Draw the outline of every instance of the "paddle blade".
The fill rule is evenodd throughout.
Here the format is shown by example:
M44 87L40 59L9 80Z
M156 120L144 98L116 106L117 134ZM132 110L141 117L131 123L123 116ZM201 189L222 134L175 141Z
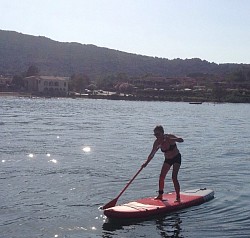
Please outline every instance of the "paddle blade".
M108 203L102 207L103 210L106 209L113 207L116 205L118 199L117 198L113 200Z

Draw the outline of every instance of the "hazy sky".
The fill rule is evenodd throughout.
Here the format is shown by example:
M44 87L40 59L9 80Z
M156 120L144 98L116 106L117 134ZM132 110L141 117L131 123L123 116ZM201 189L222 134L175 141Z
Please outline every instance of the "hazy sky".
M0 20L0 29L14 31L37 36L44 36L57 41L66 42L78 42L84 44L93 44L97 46L138 54L173 59L199 58L216 63L250 63L250 0L0 0L1 11Z

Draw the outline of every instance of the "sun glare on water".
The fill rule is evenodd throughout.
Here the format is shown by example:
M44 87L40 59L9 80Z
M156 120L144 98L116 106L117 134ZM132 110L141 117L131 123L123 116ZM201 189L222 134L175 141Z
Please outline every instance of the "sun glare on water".
M52 159L48 161L56 164L57 162L57 160L56 159Z
M87 153L91 151L91 148L89 146L85 146L82 150Z

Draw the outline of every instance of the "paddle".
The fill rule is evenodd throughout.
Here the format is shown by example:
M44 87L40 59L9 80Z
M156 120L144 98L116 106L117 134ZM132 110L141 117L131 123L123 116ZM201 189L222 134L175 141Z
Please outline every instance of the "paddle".
M105 209L110 208L115 206L119 198L125 191L128 187L133 181L136 177L141 171L143 169L143 165L134 176L127 184L117 197L102 207L102 209Z

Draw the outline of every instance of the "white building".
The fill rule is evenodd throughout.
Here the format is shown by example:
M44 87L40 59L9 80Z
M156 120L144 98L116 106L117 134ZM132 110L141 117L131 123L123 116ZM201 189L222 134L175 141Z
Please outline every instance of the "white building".
M68 94L68 91L69 77L63 77L45 76L29 76L31 77L26 77L24 80L25 84L25 88L30 92L42 94L46 95L65 96Z

